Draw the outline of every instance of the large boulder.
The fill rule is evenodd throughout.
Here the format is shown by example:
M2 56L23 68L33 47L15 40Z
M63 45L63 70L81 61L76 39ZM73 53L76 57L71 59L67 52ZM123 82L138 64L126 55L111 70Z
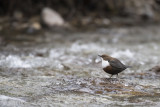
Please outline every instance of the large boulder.
M64 26L65 24L64 20L59 13L58 13L54 10L50 8L46 7L48 8L44 8L42 11L42 19L43 23L49 27L58 26Z

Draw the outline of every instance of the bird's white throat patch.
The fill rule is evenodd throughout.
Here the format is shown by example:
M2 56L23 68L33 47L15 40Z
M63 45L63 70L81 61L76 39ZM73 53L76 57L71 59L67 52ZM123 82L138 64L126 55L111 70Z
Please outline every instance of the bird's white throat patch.
M108 61L107 61L102 58L101 57L102 63L102 68L104 68L110 65Z

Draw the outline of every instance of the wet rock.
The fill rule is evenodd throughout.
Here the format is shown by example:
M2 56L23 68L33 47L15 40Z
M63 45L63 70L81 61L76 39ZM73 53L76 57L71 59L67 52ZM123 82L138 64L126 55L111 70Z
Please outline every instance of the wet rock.
M150 71L154 71L152 72L160 73L160 65L158 65L150 69L148 70Z
M31 24L31 27L36 30L40 30L41 28L41 27L40 23L36 22L35 22Z
M84 25L90 24L93 20L91 17L86 17L81 19L81 24ZM74 19L73 21L75 21Z
M40 18L39 16L36 16L32 17L29 21L31 29L32 28L36 30L40 30L41 29Z
M44 8L42 11L42 20L44 24L50 27L57 26L64 26L64 20L59 13L58 13L54 10L50 8Z
M44 53L36 53L36 56L40 57L44 57Z
M110 25L111 21L109 19L105 18L103 19L97 19L93 20L95 21L95 24L100 25L106 25L106 26Z
M29 34L32 34L40 30L41 28L41 26L39 22L35 22L27 26L27 30L25 31Z
M69 70L72 69L68 66L64 64L62 64L64 70Z
M40 17L38 16L33 16L29 21L27 24L26 29L27 27L26 31L27 33L32 34L37 32L38 31L42 29L42 27L40 23Z
M13 15L14 19L19 21L22 20L23 16L23 13L20 11L15 11Z

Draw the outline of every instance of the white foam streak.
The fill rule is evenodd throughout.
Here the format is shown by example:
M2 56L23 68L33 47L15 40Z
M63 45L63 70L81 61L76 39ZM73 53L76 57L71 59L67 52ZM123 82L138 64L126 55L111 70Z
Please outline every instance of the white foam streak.
M111 56L114 57L118 58L124 56L131 58L135 57L134 56L134 53L132 52L128 49L124 51L118 51L113 53Z
M25 102L24 100L13 97L6 96L4 95L0 95L0 100L12 100L16 101Z
M30 68L31 67L30 64L22 60L20 57L12 55L10 55L0 60L0 65L3 66L14 68L18 67L16 68L20 67L25 68Z

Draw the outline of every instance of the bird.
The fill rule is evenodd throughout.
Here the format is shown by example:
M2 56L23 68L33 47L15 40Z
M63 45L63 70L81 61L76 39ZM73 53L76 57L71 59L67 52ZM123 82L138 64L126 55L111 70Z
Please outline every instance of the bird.
M101 57L102 63L102 67L105 72L109 74L111 74L110 78L109 78L110 80L113 75L117 75L118 78L118 73L122 72L123 71L128 68L131 68L131 66L127 66L122 63L121 61L116 58L114 58L108 55L104 54L103 55L99 55L97 56Z

